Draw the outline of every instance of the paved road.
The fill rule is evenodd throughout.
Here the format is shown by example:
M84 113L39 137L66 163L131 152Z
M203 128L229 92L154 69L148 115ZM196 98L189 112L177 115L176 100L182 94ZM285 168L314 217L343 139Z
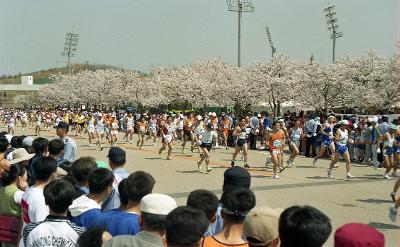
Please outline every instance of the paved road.
M400 236L398 223L392 223L388 217L388 207L392 204L389 195L396 179L386 180L382 178L383 170L378 170L362 165L353 165L352 174L357 178L350 180L345 179L346 174L343 162L334 172L334 179L327 179L326 172L329 160L320 160L317 168L313 168L311 159L300 157L296 160L296 167L286 169L281 175L281 180L273 180L271 170L265 168L266 152L250 151L249 156L249 164L253 167L249 170L252 176L252 188L257 197L257 205L285 208L292 205L311 205L321 210L331 218L334 229L347 222L360 222L372 225L384 233L388 247L400 246ZM176 144L176 149L172 160L166 160L166 154L158 155L159 142L156 147L147 144L142 151L131 144L120 141L117 145L127 151L127 163L126 167L129 171L142 170L149 172L154 176L157 182L154 191L161 193L166 193L174 197L179 204L185 204L187 195L194 189L202 188L211 190L220 196L223 179L223 173L229 165L233 149L220 149L211 153L213 171L208 174L198 172L196 162L200 156L196 153L191 153L188 149L186 154L180 154L180 144ZM89 147L86 136L74 138L78 144L78 156L92 156L100 160L107 161L108 147L101 151L94 147ZM42 132L42 137L55 138L55 130ZM325 246L333 246L332 234ZM20 127L16 134L22 134ZM32 129L28 129L28 133L33 133ZM236 165L242 165L240 161Z

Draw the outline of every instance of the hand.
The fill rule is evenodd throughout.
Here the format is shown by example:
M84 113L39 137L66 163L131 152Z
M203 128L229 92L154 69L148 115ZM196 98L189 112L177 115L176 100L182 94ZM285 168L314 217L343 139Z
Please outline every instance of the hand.
M380 152L381 154L381 152L380 148L377 148L376 152L379 154Z
M17 186L20 190L25 191L29 188L28 183L25 181L23 181L19 179L17 183Z

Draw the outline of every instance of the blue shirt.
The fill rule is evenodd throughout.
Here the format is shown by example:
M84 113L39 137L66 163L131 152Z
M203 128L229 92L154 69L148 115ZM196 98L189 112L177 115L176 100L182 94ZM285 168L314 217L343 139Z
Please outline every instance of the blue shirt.
M207 230L204 235L205 236L213 236L219 233L223 228L223 219L221 215L222 204L220 203L218 206L216 214L216 220L214 223L210 224Z
M95 221L94 225L99 226L106 227L108 232L113 236L124 235L134 235L140 231L139 222L139 216L134 213L130 213L123 211L120 209L114 209L109 211L102 213Z
M265 117L263 124L264 128L265 129L273 127L272 126L272 122L270 118L269 117Z
M96 220L101 214L101 213L100 209L94 208L83 213L78 216L74 217L72 217L71 221L77 225L83 227L89 228L93 226Z

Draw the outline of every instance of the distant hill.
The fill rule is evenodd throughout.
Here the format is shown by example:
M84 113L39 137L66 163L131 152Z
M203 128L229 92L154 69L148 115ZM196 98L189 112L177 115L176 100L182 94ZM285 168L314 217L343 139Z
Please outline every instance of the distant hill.
M68 67L55 67L57 68L44 69L36 72L13 75L6 75L0 76L0 84L21 84L21 76L26 75L33 76L33 84L47 84L53 82L48 78L52 74L68 74ZM101 64L89 64L86 63L82 64L71 64L72 73L77 73L84 70L89 70L94 71L100 69L104 70L105 69L122 69L116 66Z

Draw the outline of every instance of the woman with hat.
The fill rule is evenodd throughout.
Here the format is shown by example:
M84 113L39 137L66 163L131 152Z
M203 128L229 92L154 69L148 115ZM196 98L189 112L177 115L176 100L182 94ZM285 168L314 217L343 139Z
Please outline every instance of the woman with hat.
M347 145L352 140L349 140L349 136L348 131L347 129L349 125L349 121L347 120L343 120L339 122L340 126L337 130L335 134L335 141L336 145L335 149L335 153L330 165L330 167L327 172L328 176L328 178L333 178L333 173L332 171L335 166L339 160L340 155L345 159L346 163L347 179L350 179L355 177L350 174L351 165L350 156Z
M202 133L198 142L201 149L203 153L200 159L197 163L198 169L200 172L202 163L205 159L206 167L206 171L207 173L211 171L210 162L209 157L210 159L210 151L212 147L215 136L213 132L214 128L214 126L212 123L208 123L205 129Z
M389 174L394 164L394 154L395 148L394 144L395 138L395 134L397 131L397 126L393 124L389 128L388 132L387 132L383 135L379 137L377 147L378 145L377 152L377 153L381 153L380 146L380 145L383 141L383 159L386 169L383 177L386 179L390 179L390 178Z

